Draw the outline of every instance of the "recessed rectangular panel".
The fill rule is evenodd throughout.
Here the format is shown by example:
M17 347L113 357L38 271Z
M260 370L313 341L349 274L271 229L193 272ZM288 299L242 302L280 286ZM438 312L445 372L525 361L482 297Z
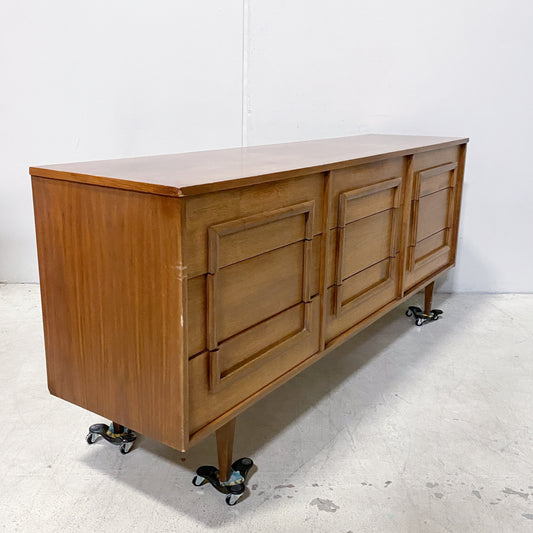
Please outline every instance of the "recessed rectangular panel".
M390 209L346 225L344 229L344 245L342 257L342 280L390 256L391 252L391 237L393 209Z
M356 299L353 303L348 304L340 314L334 315L334 309L335 287L332 287L327 290L327 296L326 307L330 319L326 321L326 328L325 337L327 343L345 331L356 325L367 317L395 299L397 296L397 290L396 283L390 281L383 284L383 290L379 290L369 298Z
M312 223L312 235L321 234L323 203L323 173L311 175L258 185L227 190L209 194L188 197L184 199L186 210L186 230L184 234L184 250L189 278L206 273L208 269L208 228L227 222L299 204L314 201L315 205L315 212Z
M445 229L417 243L415 249L414 255L415 263L426 256L436 251L442 247L446 245L447 239L447 235L448 229Z
M218 259L220 268L269 251L304 239L306 234L306 215L301 213L296 215L287 217L249 228L230 234L220 236L219 241Z
M436 174L430 176L426 175L421 181L420 186L420 197L422 197L453 186L453 183L455 174L452 169L445 171L440 171ZM454 169L457 164L453 164ZM446 165L445 167L453 166L451 165Z
M336 169L331 172L331 180L329 198L328 221L328 228L332 228L339 225L339 197L341 194L348 193L392 179L404 176L405 158L398 157L375 162L358 165L341 169Z
M223 380L233 373L242 369L244 365L253 361L270 350L276 348L285 341L303 331L305 324L305 304L301 303L280 313L256 326L250 328L224 342L220 343L218 350L220 375Z
M388 258L374 265L365 269L343 281L342 288L342 300L341 305L345 305L349 302L384 282L389 278L389 270L392 259Z
M217 272L216 291L213 303L215 308L217 341L220 342L302 301L302 290L304 275L304 240L221 269Z
M421 198L420 197L416 237L416 243L433 234L442 230L448 226L448 217L449 207L450 189L448 188Z
M391 208L393 207L396 193L396 188L389 188L366 196L362 196L347 200L346 203L344 217L344 223L346 224Z

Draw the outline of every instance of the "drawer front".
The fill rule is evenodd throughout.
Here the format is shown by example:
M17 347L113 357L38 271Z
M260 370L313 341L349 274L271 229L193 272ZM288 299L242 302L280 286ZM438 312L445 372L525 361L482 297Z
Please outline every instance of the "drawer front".
M207 274L188 280L188 306L190 319L187 328L190 334L188 353L193 355L205 349L209 352L208 356L210 389L213 392L251 372L255 368L268 363L281 348L307 334L311 326L311 298L318 293L320 261L319 257L321 235L313 236L316 207L315 199L211 225L207 229Z
M333 314L336 306L336 296L334 292L334 287L328 288L326 298L326 309L330 310L328 316L325 333L326 345L338 336L379 310L397 298L398 290L396 283L391 282L383 284L376 290L369 289L365 286L363 294L352 303L345 311L338 315Z
M320 300L317 295L308 305L300 304L260 324L255 331L251 328L221 344L218 355L208 351L203 352L189 360L189 409L190 433L194 433L278 378L318 351L319 333ZM213 387L213 357L218 357L217 374L223 376L217 387ZM256 360L261 364L248 364L242 353L254 352ZM275 339L273 345L268 345L268 338Z
M327 261L326 342L348 329L383 305L393 300L399 294L398 277L398 255L401 219L402 177L393 177L373 184L340 193L337 198L337 228L329 230L330 235L327 253Z
M413 181L410 198L410 209L406 256L405 288L409 289L435 272L453 263L455 244L453 240L458 219L458 207L457 196L459 163L460 147L449 148L413 156Z
M303 231L312 236L320 234L322 226L324 175L320 173L277 182L189 197L185 199L184 259L187 266L187 275L189 279L205 274L209 271L208 256L211 252L209 245L210 233L215 226L222 235L226 222L231 227L232 222L239 219L249 219L250 226L234 232L228 231L221 236L222 245L218 257L220 267L234 263L263 252L285 246L299 240ZM305 214L275 217L267 224L258 224L254 217L261 218L264 213L277 211L314 201L314 214L310 229L304 227L306 223Z
M328 223L328 228L334 228L338 226L339 216L339 208L342 208L339 200L341 194L371 186L387 180L404 176L406 172L406 159L401 157L332 171L331 174L329 194ZM347 223L381 211L391 204L391 195L395 191L385 190L368 198L361 197L361 199L353 198L345 204L346 211L343 217Z
M302 292L300 285L303 281L302 270L298 268L303 265L303 241L272 251L221 269L219 301L224 301L224 306L215 306L221 330L217 333L222 340L299 303ZM211 276L207 274L187 280L187 309L188 355L192 356L207 349L207 313L208 285ZM310 297L317 295L319 290L320 256L322 235L314 236L311 246L312 258L310 268ZM288 261L292 264L293 268L285 268ZM254 277L262 271L259 277Z

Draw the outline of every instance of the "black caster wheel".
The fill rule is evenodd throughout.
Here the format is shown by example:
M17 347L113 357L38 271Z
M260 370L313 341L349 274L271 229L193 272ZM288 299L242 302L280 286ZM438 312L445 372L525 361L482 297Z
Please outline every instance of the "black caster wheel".
M95 443L98 438L101 437L106 441L114 445L119 446L119 450L122 455L128 454L131 450L137 437L135 433L127 428L124 428L123 432L115 434L113 424L109 426L105 424L95 424L90 426L88 435L86 437L86 442L91 445Z
M417 318L415 322L416 326L422 326L424 324L425 320L421 318Z
M229 506L233 506L237 504L242 495L243 494L228 494L225 499L226 504Z
M86 442L90 445L94 444L98 438L98 436L97 434L89 433L86 437Z
M436 310L432 310L430 314L432 315L432 319L435 320L436 320L440 319L443 313L443 311L438 309L434 309Z
M219 471L216 467L207 465L198 468L192 482L194 486L199 487L209 482L215 489L225 495L225 501L227 505L232 506L236 505L245 492L245 486L246 478L253 464L252 460L248 458L242 458L232 463L232 472L230 477L226 482L221 482L219 478Z

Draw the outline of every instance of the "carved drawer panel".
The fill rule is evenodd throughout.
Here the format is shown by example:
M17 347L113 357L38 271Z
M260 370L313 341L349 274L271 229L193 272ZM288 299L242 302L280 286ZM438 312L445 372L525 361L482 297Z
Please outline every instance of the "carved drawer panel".
M223 306L215 306L217 313L222 315L220 319L223 330L219 332L219 337L224 340L234 332L243 330L301 301L301 285L303 281L301 267L303 267L302 248L304 243L300 242L252 258L221 269L223 293L219 294L219 300L225 302ZM207 349L207 298L209 275L203 275L187 280L187 329L188 333L187 352L190 357ZM310 269L310 293L312 297L318 294L319 286L321 235L314 236L311 246L312 259ZM249 275L254 269L264 271L264 276L257 280ZM286 261L293 262L293 268L288 269L284 267ZM262 281L261 286L256 286L256 282ZM239 311L241 304L245 309Z
M328 228L334 228L338 226L340 205L339 198L341 194L371 186L389 179L405 176L406 158L398 157L391 159L334 170L331 174L329 195ZM346 212L342 216L346 223L359 219L382 210L392 201L390 196L395 191L386 190L360 200L354 198L345 205Z
M310 230L311 236L321 234L322 227L324 174L319 173L306 176L248 187L243 187L220 192L189 197L184 200L185 209L184 256L189 279L209 272L208 253L209 228L239 219L251 217L250 227L234 233L229 233L224 236L225 245L220 249L219 266L230 264L262 252L280 247L297 241L303 230L304 216L280 218L268 225L254 225L253 217L261 217L261 213L273 211L308 202L314 202L314 216Z
M415 158L415 165L411 195L406 267L406 284L407 288L419 282L429 275L453 261L452 240L454 227L457 223L456 198L456 189L458 162L454 160L445 162L447 157L453 158L457 156L456 151L448 150L443 150L435 153L425 154L423 164L430 167L421 167L421 161Z
M307 201L208 226L208 274L188 280L188 298L189 316L197 319L188 323L189 340L188 354L193 355L204 349L208 349L209 381L211 393L250 372L256 367L266 364L289 344L309 335L312 320L311 298L318 293L320 260L320 236L313 237L316 201ZM311 350L313 354L318 348L318 330L315 344Z
M189 360L189 421L191 434L247 399L318 351L319 333L320 301L318 296L313 298L308 307L302 304L293 308L262 324L258 330L266 330L266 335L257 335L258 331L243 332L240 340L236 337L220 345L220 363L216 370L220 379L218 385L213 388L213 352L203 352ZM259 364L249 363L242 356L242 350L255 352ZM278 339L273 346L265 346L265 338ZM302 327L306 319L308 323L306 330ZM303 316L308 311L308 317Z
M328 324L327 339L331 338L330 332L340 333L338 324L355 325L362 308L368 311L368 300L383 292L388 302L395 297L397 292L398 266L397 258L401 219L400 215L402 178L398 176L367 186L341 193L338 197L338 217L337 228L330 231L330 241L328 253L327 285L328 289L327 304L328 322L336 325ZM348 315L340 321L341 315Z

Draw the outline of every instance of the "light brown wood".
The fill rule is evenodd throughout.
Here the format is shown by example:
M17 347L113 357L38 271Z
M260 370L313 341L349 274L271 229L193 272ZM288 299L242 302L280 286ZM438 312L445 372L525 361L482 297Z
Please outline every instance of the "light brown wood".
M50 389L57 395L183 451L233 420L238 413L422 288L426 288L425 308L433 279L454 265L466 148L465 139L362 137L217 153L192 154L47 169L32 169ZM221 431L222 471L231 463L230 426ZM104 179L81 172L106 168ZM118 391L108 374L120 376ZM48 172L54 179L37 177Z
M391 159L387 159L366 164L362 164L332 171L330 191L328 195L329 203L327 212L328 214L328 228L339 227L339 207L342 207L341 198L341 194L348 194L352 191L363 191L367 189L371 191L371 187L376 185L379 189L384 182L400 178L405 175L405 158L395 157ZM341 214L341 219L346 223L363 217L357 216L353 219L349 213L345 216ZM367 198L360 202L355 202L354 208L357 209L358 206L370 206ZM376 208L373 212L378 212Z
M449 240L448 232L451 231L447 228L432 235L420 241L418 241L414 247L412 247L414 262L420 264L421 260L424 260L427 256L440 250L448 244Z
M433 280L432 282L428 284L425 288L424 311L425 314L429 314L431 311L433 296L434 286L435 282Z
M234 224L238 231L224 235L222 252L228 256L220 258L221 264L234 262L240 257L250 257L260 251L266 251L305 238L305 232L309 230L308 224L312 223L312 235L318 235L322 232L323 202L323 174L315 174L273 184L265 184L203 195L189 197L185 199L186 226L183 233L184 250L187 266L187 274L189 278L209 272L208 255L214 257L213 236L209 246L209 236L219 228L223 231L225 223ZM314 203L312 220L303 213L299 216L276 217L276 212L283 212L299 205L305 205L309 207ZM245 231L243 224L253 224L255 220L258 224ZM238 248L232 251L232 244L236 243ZM295 238L300 229L299 237Z
M232 465L233 448L236 420L237 419L233 418L216 431L217 450L219 470L219 477L220 481L226 481L230 478L232 471L231 465Z
M187 369L183 355L182 297L179 205L176 199L34 177L33 186L49 388L52 394L127 426L145 435L181 450L187 449Z
M178 154L52 165L29 168L32 175L172 196L194 195L274 181L313 172L320 172L388 158L393 155L401 156L468 142L466 138L431 137L426 136L361 135L360 136L317 140L282 144Z
M190 401L189 426L191 434L196 432L243 401L252 401L254 393L258 390L271 384L280 376L287 372L318 351L319 337L319 316L320 300L317 296L311 303L311 325L309 329L293 337L281 345L260 364L251 366L244 374L236 374L234 378L226 382L222 380L219 387L211 389L209 352L204 352L189 360Z
M316 294L316 287L311 287L311 277L307 272L311 269L318 269L319 265L311 264L313 256L309 253L311 241L301 241L266 253L221 269L217 274L208 276L207 314L213 316L208 324L208 349L215 349L218 343L298 303L309 301L312 294Z
M459 205L456 198L461 192L464 167L459 168L462 148L460 146L414 155L412 167L413 176L409 199L410 203L407 246L404 250L406 257L406 268L403 273L404 279L404 290L417 284L431 274L446 265L454 262L457 238Z

